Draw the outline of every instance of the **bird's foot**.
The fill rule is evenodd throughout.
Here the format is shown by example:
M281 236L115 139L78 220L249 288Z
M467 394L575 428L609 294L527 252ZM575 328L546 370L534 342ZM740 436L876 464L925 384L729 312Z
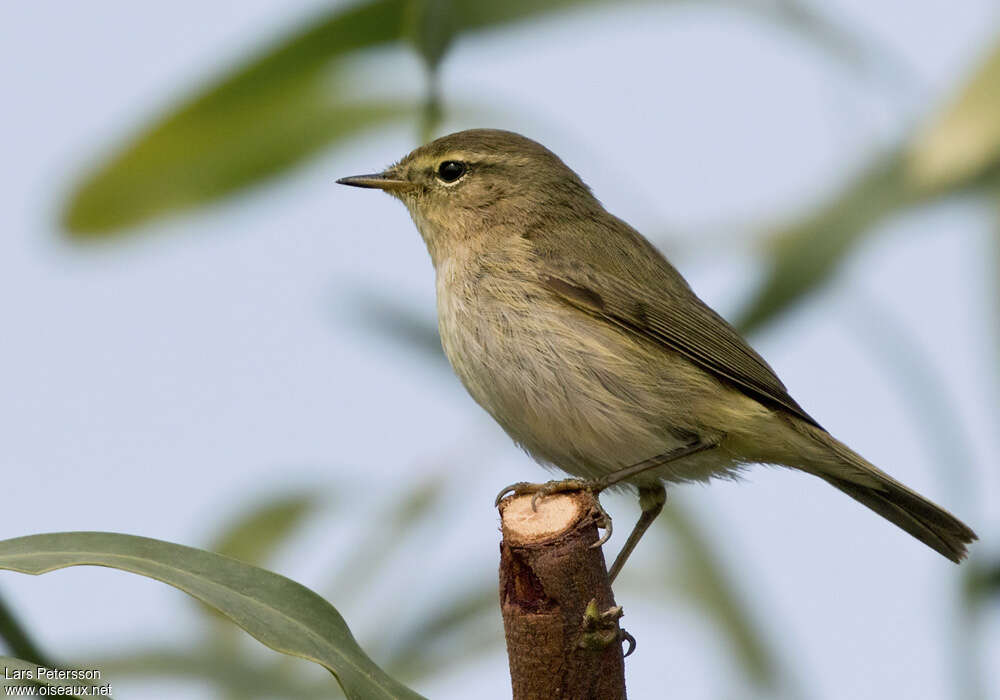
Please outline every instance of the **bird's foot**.
M531 502L532 510L537 510L538 501L545 497L560 493L575 491L586 491L593 495L598 512L597 525L605 532L591 547L600 547L610 539L613 531L612 520L601 504L598 497L600 492L608 486L603 480L587 480L572 478L550 481L543 483L519 482L508 486L501 490L494 502L498 506L505 497L532 494Z

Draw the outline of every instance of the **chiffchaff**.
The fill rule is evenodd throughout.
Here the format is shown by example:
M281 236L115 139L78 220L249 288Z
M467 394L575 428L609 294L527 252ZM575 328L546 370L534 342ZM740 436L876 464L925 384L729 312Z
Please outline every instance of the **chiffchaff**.
M826 432L791 396L769 366L726 321L704 304L657 249L626 223L607 212L575 173L544 146L512 132L478 129L445 136L419 148L380 174L343 178L341 184L382 189L404 202L427 246L435 268L440 336L448 360L473 398L534 458L583 479L541 485L517 484L512 490L551 492L584 484L597 491L610 485L630 484L638 488L643 514L610 571L614 577L665 501L663 482L704 481L717 476L731 476L750 463L782 464L820 477L950 559L958 563L976 534L958 519L884 473Z

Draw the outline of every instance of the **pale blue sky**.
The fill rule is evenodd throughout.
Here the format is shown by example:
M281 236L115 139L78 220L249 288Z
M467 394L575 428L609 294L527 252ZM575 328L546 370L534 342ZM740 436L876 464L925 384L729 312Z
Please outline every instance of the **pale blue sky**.
M334 178L380 168L415 146L415 128L383 130L325 154L285 179L204 211L154 224L146 235L106 247L73 248L57 234L57 207L74 178L131 129L237 58L328 4L318 1L6 3L0 9L0 73L5 90L0 257L2 304L0 435L4 494L0 538L60 530L115 530L200 546L244 500L279 489L326 484L341 490L383 488L416 481L433 466L452 476L455 505L436 559L445 569L494 573L497 531L490 498L506 482L545 477L468 398L454 377L403 347L388 344L358 323L357 294L370 290L398 300L432 320L434 273L404 209L384 195L334 186ZM748 14L691 5L557 16L524 28L462 40L442 65L445 101L483 108L489 116L448 121L447 129L498 125L543 141L580 173L607 207L665 247L700 294L723 313L733 313L756 278L748 227L807 209L943 98L1000 27L990 2L869 3L839 0L825 11L889 47L916 77L905 90L891 92L878 79L864 82L808 43ZM754 341L802 405L835 434L880 466L970 521L997 559L998 501L995 350L987 334L990 212L962 201L889 221L828 290ZM744 591L815 698L949 698L948 615L956 572L950 564L832 489L803 475L759 468L743 483L679 488L746 581ZM47 647L60 657L158 640L182 644L192 637L194 615L179 593L136 577L104 570L72 570L42 577L0 574L0 585ZM666 604L625 580L618 594L641 649L627 663L632 697L727 698L738 681L707 624L677 603ZM962 424L981 494L966 503L933 466L905 394L861 340L869 298L893 314L942 376ZM372 513L356 507L349 519L317 523L276 569L309 586L324 581L316 551L332 557ZM499 652L456 675L416 687L430 697L465 697L472 682L481 700L510 697L505 660ZM420 95L418 61L401 50L364 57L362 90ZM658 572L670 551L650 540L637 553L636 572ZM995 607L988 628L993 687L1000 687L1000 627ZM340 606L360 638L373 631L376 610ZM145 698L178 696L166 685L127 693ZM622 523L635 516L634 503L610 500Z

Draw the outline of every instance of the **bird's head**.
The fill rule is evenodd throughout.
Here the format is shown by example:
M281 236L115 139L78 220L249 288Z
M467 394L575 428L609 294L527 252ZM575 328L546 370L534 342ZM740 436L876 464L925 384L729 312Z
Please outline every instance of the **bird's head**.
M436 263L456 246L476 245L484 240L521 233L573 216L589 216L599 205L581 179L553 153L540 144L513 132L489 129L475 129L455 133L438 139L418 148L381 173L341 178L339 184L381 189L401 200L407 206Z

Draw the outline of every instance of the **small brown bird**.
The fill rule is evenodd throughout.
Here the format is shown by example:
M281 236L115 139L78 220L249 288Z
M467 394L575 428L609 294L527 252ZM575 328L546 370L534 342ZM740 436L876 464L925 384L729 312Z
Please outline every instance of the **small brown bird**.
M643 514L610 570L613 579L666 500L663 482L704 481L717 476L732 476L749 464L764 463L796 468L823 479L956 563L977 535L964 523L880 470L830 435L794 400L766 362L725 321L698 298L674 267L639 232L606 211L577 175L546 147L513 132L478 129L451 134L418 148L382 173L343 178L338 183L384 190L404 202L428 248L436 272L439 327L444 352L470 394L534 459L589 481L570 480L542 485L518 484L504 491L549 493L582 485L598 492L608 486L630 484L638 489Z

